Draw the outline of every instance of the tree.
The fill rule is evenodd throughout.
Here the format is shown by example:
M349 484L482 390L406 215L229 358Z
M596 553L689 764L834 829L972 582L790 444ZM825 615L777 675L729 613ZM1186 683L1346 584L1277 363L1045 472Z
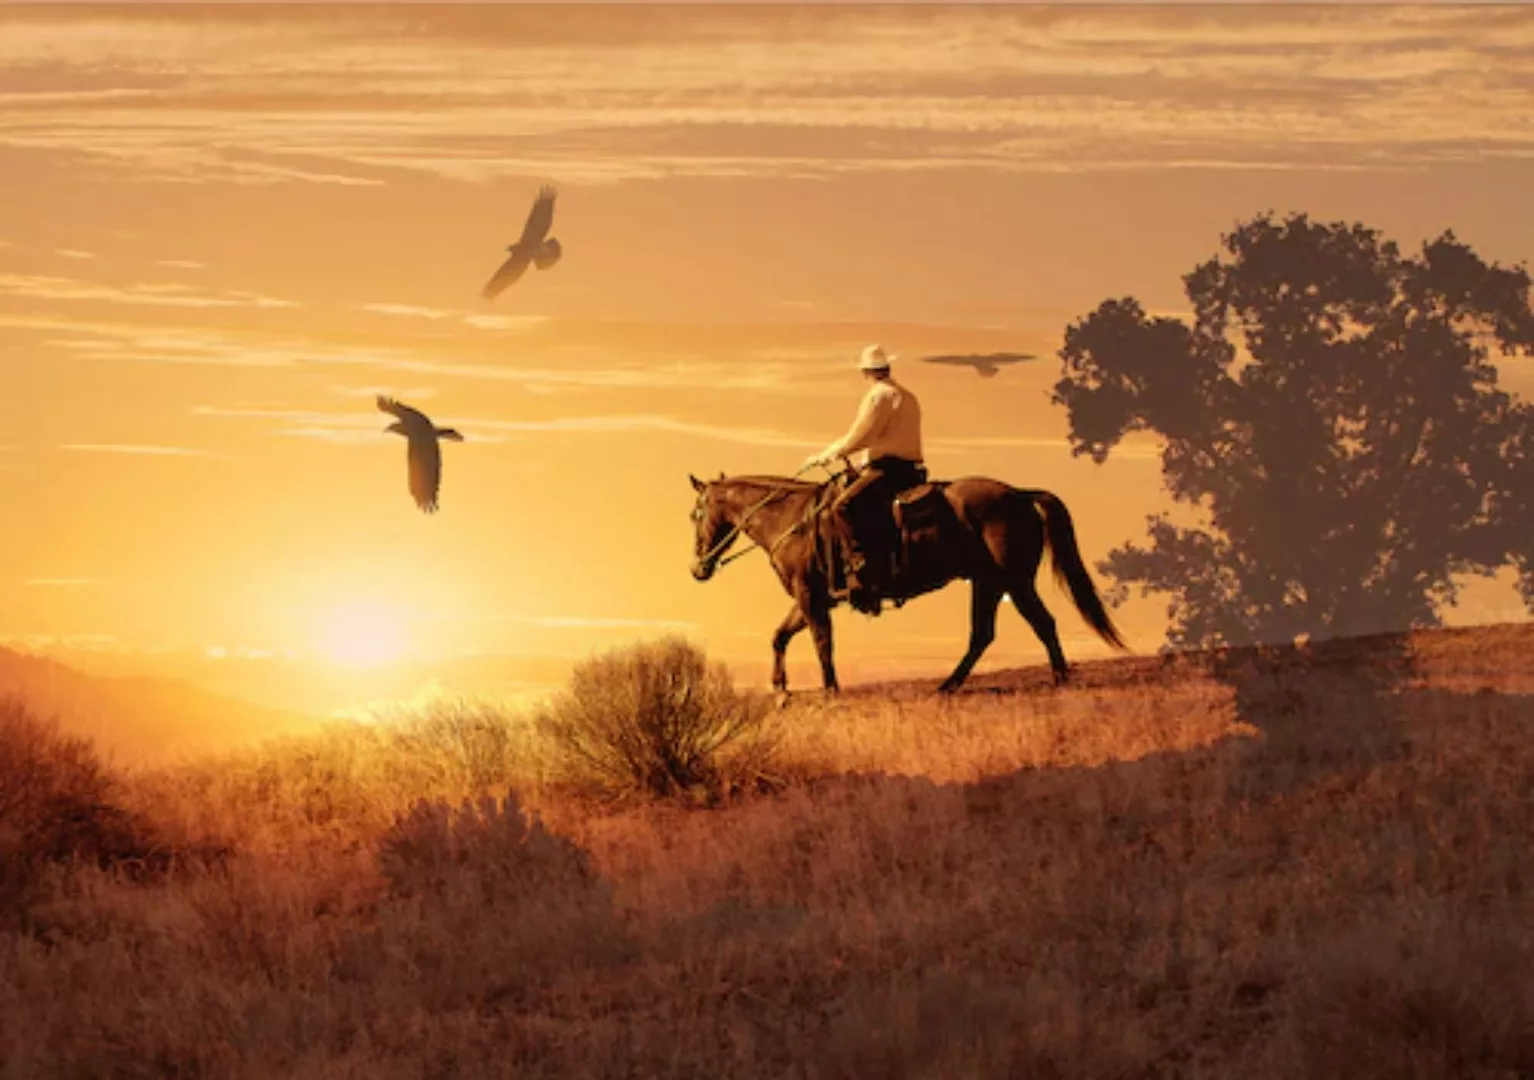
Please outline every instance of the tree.
M1175 645L1215 645L1349 635L1438 624L1440 606L1455 599L1454 575L1517 567L1524 596L1534 610L1534 411L1498 388L1492 351L1534 356L1534 312L1527 269L1489 264L1447 231L1411 258L1363 224L1317 224L1301 213L1279 221L1265 213L1222 238L1224 251L1183 277L1194 320L1150 317L1132 297L1107 301L1067 329L1053 401L1069 409L1073 452L1103 462L1126 433L1150 430L1164 439L1163 479L1172 497L1204 517L1202 526L1184 527L1162 513L1148 519L1150 546L1123 545L1098 565L1120 603L1131 589L1169 594L1169 641Z

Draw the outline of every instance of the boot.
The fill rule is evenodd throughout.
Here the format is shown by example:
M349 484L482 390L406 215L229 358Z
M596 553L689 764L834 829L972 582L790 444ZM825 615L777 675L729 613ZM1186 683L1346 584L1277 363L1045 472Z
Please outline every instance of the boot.
M847 575L847 600L854 609L865 614L876 616L882 612L882 602L877 589L871 580L866 559L860 553L852 556Z

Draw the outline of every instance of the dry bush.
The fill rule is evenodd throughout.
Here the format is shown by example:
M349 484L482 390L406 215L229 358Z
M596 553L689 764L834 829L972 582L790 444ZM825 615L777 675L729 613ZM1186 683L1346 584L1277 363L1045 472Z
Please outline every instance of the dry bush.
M401 790L421 791L425 786L472 793L541 781L546 768L544 746L532 723L503 707L466 696L440 699L426 707L383 714L379 717L385 755L393 766L411 770L413 775L399 777Z
M19 700L0 700L0 925L17 921L47 892L45 884L54 867L79 859L105 865L126 860L142 860L154 850L148 825L121 806L117 798L117 783L88 740L61 735L56 723L35 718Z
M601 654L575 667L567 688L540 715L540 727L568 757L572 772L614 792L636 791L665 796L701 786L717 787L727 778L724 760L730 750L741 751L733 763L737 773L759 770L771 748L762 723L771 710L770 700L761 694L736 692L727 667L709 662L702 649L678 637Z
M525 814L514 790L501 801L489 796L454 807L445 801L420 801L410 813L401 817L379 843L379 867L389 883L389 898L381 906L373 939L405 957L411 968L437 984L427 992L437 1005L459 1005L465 996L488 992L500 998L515 997L571 968L622 958L625 944L610 885L602 879L585 850L546 829L538 816Z
M444 800L420 800L408 815L401 815L379 844L379 865L396 896L439 896L457 879L472 876L482 885L487 897L525 894L532 896L584 890L599 880L585 852L567 840L549 832L535 813L529 819L512 789L500 802L491 796L464 801L456 808Z
M141 775L136 788L140 800L159 820L174 821L186 832L214 827L220 834L235 837L243 850L278 851L315 844L345 847L372 840L420 798L456 800L515 785L522 790L537 790L548 771L546 741L535 731L532 719L465 698L394 710L371 721L335 719L307 735L277 738L259 746Z

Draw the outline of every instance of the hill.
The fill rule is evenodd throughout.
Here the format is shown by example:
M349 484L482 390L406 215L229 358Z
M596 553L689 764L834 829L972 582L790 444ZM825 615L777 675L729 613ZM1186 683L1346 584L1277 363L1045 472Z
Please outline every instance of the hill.
M18 696L38 715L57 718L63 731L89 738L110 758L122 764L148 764L228 748L271 736L310 730L314 722L298 714L263 708L235 698L212 693L186 681L157 677L88 675L55 660L0 648L0 696Z
M135 778L122 794L134 811L193 841L210 832L234 852L217 866L152 880L83 867L57 882L20 931L0 931L0 1045L18 1075L718 1076L1515 1077L1534 1076L1534 900L1527 855L1534 846L1534 628L1522 624L1225 653L1084 663L1074 689L1046 689L1043 669L993 673L951 701L934 700L927 682L860 688L830 702L808 693L771 718L772 790L729 798L706 811L683 802L594 803L556 782L534 729L514 718L464 710L421 716L412 724L351 726Z

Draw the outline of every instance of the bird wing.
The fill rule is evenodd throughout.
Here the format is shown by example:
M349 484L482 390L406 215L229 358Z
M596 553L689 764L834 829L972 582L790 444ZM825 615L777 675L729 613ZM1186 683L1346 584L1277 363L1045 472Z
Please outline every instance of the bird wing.
M441 475L441 456L437 440L434 436L410 437L408 447L408 468L410 493L423 512L434 513L437 509L437 500Z
M429 431L434 430L432 423L424 414L391 398L379 394L376 399L378 410L394 415L404 423L408 429Z
M531 249L537 247L549 233L552 223L557 192L553 186L545 185L541 189L529 213L518 245Z
M482 290L482 297L487 300L493 299L517 281L524 273L532 261L530 256L524 253L526 249L519 248L500 267Z

